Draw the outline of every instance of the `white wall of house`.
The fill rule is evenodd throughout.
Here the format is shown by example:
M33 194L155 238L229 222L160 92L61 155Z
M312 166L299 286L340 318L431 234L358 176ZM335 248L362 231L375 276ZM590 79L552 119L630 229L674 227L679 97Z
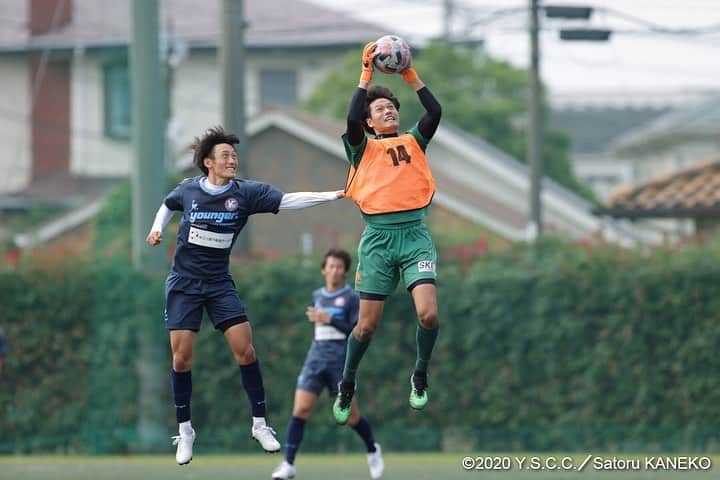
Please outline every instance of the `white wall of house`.
M573 161L573 169L577 178L589 185L600 200L604 202L609 199L613 190L620 186L630 184L635 181L633 163L628 159L616 158L612 154L606 153L599 153L595 154L575 154Z
M672 174L680 170L720 158L720 139L715 141L709 140L698 140L676 143L672 147L658 151L652 151L631 157L631 161L634 171L635 183L644 182L656 177Z
M23 189L30 182L32 171L30 105L31 99L29 69L29 62L25 57L2 56L0 60L0 116L0 193L12 193Z
M190 144L195 136L199 135L210 126L221 124L222 110L220 106L220 74L217 68L216 59L214 52L193 53L174 70L171 106L172 129L171 133L172 145L176 155Z
M76 174L103 177L128 176L131 163L132 146L129 141L115 140L104 135L104 101L102 64L96 56L79 53L74 57L72 73L72 126L71 171ZM220 72L215 52L210 49L192 52L174 71L171 98L172 123L170 132L172 153L175 158L189 145L194 137L200 135L207 127L222 123ZM331 54L321 59L311 53L285 54L250 55L247 62L246 85L246 103L248 115L252 115L261 110L262 71L295 72L297 101L302 101L310 95L318 83L337 62L338 56Z
M101 177L118 177L127 176L129 172L131 144L125 141L108 138L104 132L104 101L102 64L95 55L86 55L81 49L74 56L71 72L71 151L70 170L72 174Z

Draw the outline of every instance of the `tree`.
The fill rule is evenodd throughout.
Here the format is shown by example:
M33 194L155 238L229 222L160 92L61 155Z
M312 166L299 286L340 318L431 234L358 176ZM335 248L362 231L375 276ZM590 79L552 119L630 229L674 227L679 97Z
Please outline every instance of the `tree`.
M485 140L524 162L526 161L527 138L527 104L528 88L526 71L514 67L506 62L488 57L479 58L470 50L436 42L423 49L413 61L422 79L426 82L443 106L443 119ZM361 49L356 49L346 55L336 69L320 82L304 106L309 110L339 119L346 118L350 96L357 84ZM569 137L565 132L546 128L542 148L545 174L570 189L593 201L594 197L590 189L573 175L568 153ZM405 85L399 75L385 75L376 70L373 82L389 87L397 96L401 104L402 129L411 127L407 122L414 122L424 112L415 94ZM543 116L547 117L548 105L544 102Z

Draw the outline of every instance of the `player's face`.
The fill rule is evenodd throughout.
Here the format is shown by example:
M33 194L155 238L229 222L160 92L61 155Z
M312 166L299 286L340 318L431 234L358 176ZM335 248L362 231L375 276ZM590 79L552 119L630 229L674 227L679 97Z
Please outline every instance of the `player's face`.
M211 181L214 179L228 181L236 177L237 169L237 155L233 147L229 144L218 144L213 149L213 158L205 158L205 165L208 169L208 177Z
M370 116L367 120L369 126L373 128L376 134L387 134L397 132L399 125L399 113L394 104L389 99L381 98L372 102L369 106L369 112Z
M334 287L338 287L343 285L346 273L345 269L345 265L342 259L330 256L326 259L324 268L322 270L322 274L324 275L327 284Z

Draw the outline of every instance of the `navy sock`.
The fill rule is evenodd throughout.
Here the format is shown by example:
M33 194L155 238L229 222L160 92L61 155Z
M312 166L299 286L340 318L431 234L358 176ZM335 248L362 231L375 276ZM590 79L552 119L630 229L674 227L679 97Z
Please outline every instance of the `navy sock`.
M247 394L250 404L252 415L254 417L265 417L266 413L265 402L265 395L262 377L258 359L254 363L240 366L242 382Z
M176 411L176 418L178 423L182 423L191 419L191 410L190 405L192 390L192 380L191 371L183 372L177 372L171 369L170 373L172 385L174 400Z
M372 431L369 421L365 417L361 417L357 425L352 427L360 436L364 442L366 446L368 453L372 453L376 451L375 442Z
M292 415L288 428L286 440L286 460L290 465L294 464L295 457L303 436L306 420L293 416Z

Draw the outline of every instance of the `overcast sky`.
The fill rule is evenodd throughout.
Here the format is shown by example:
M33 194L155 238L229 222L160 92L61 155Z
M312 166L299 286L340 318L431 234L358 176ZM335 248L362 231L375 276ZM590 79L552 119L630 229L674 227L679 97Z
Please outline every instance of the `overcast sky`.
M637 33L649 31L647 26L621 19L607 12L597 11L591 21L592 26L616 29L609 42L592 43L559 41L557 26L578 26L567 21L543 21L548 30L541 35L542 77L554 94L570 94L588 90L632 93L647 92L682 91L702 89L720 90L720 0L599 0L572 2L560 0L543 4L566 4L590 6L615 10L661 26L675 28L716 26L715 34L700 36ZM528 6L528 0L453 0L457 7L453 29L463 35L469 19L497 18L473 29L471 35L484 38L490 55L506 59L517 65L526 66L528 62L527 14L521 13L498 18L493 14L502 9ZM386 0L311 0L352 14L362 19L387 26L389 32L403 32L413 41L442 34L443 0L412 1L398 0L390 2ZM354 7L359 3L362 9Z

